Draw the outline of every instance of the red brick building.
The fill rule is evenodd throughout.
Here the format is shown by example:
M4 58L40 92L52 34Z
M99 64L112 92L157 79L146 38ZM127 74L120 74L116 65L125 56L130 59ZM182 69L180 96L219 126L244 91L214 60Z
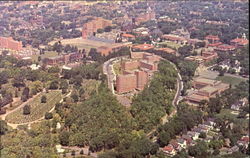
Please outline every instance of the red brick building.
M46 65L52 65L65 64L70 63L81 60L84 56L84 54L82 53L71 53L69 54L63 54L59 56L51 57L50 57L43 59L43 63Z
M210 43L218 43L220 40L221 39L217 36L211 35L209 35L205 37L205 41L206 40Z
M135 71L135 74L137 79L136 84L136 88L139 90L143 90L143 89L148 82L149 77L147 72L145 71L141 71L137 70L139 71Z
M138 15L135 19L135 23L137 24L141 24L140 23L155 19L155 12L153 11L149 11L149 12Z
M237 48L235 46L224 44L218 46L214 49L217 51L224 52L233 51Z
M186 43L187 41L184 37L180 37L176 35L163 35L162 37L166 40L178 43Z
M111 26L112 25L112 21L101 18L97 17L99 18L96 18L93 20L83 25L82 32L82 38L85 39L94 35L94 33L96 33L98 29L103 29L108 26Z
M212 52L206 51L201 53L203 54L202 55L204 62L208 62L212 60L217 58L218 56L216 52Z
M105 46L101 46L97 48L97 52L101 53L101 55L106 56L110 54L111 53L118 51L122 48L126 47L130 47L131 43L129 42L125 43L116 43Z
M132 74L128 74L124 75L118 75L116 81L116 91L119 93L123 93L128 92L136 88L137 78L136 80L136 75Z
M19 42L12 39L14 38L10 37L0 37L0 48L10 49L13 50L18 51L22 50L22 42Z
M243 47L247 45L248 45L249 41L247 39L241 38L237 38L232 40L231 39L230 44L236 47Z
M148 82L152 76L155 71L157 71L158 67L158 62L159 62L161 58L160 57L153 54L141 52L131 52L131 61L126 61L122 63L121 62L122 75L118 75L116 81L116 90L119 94L128 92L132 91L136 89L138 90L142 90Z
M132 48L133 51L146 51L154 48L154 46L149 44L141 44L137 45L134 45Z

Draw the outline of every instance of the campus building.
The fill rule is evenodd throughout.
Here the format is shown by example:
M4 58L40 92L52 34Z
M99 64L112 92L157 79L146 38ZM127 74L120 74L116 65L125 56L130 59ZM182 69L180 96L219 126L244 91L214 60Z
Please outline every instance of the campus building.
M111 53L118 51L123 48L126 47L130 47L132 43L131 42L128 42L124 43L118 43L110 44L105 46L101 46L97 48L97 53L98 51L101 55L106 56L110 54Z
M243 38L237 38L232 40L231 39L230 44L238 48L244 47L244 46L248 45L249 41L247 39Z
M13 50L18 51L22 50L22 42L15 41L12 37L0 37L0 48L6 49L10 49Z
M90 22L84 24L82 30L82 38L85 39L89 38L90 37L94 36L94 35L97 31L99 29L103 29L108 26L111 26L112 25L112 21L101 18L97 17L99 18L96 18L91 21L88 21Z
M134 18L134 21L136 25L137 25L143 22L149 21L155 19L155 12L151 10L150 10L148 11L146 12L148 13L143 13Z
M43 64L47 65L51 65L66 64L74 62L81 60L84 56L84 55L85 54L81 53L76 52L76 53L63 54L58 56L50 57L43 59Z
M211 35L209 35L205 37L205 41L206 39L209 43L213 44L214 43L218 43L220 40L221 39L217 36Z
M157 67L159 60L160 62L160 57L149 53L139 52L131 52L131 60L127 61L123 61L121 64L122 74L116 76L116 90L118 94L120 94L130 92L134 90L143 90L143 89L150 79L151 79L154 72L157 71L158 67Z
M217 97L215 96L219 94L220 94L224 91L230 88L229 84L223 83L220 81L213 80L209 79L201 78L195 78L193 82L192 87L197 90L193 93L185 97L185 100L188 102L186 103L197 104L201 103L202 100L207 100L207 101L211 98Z

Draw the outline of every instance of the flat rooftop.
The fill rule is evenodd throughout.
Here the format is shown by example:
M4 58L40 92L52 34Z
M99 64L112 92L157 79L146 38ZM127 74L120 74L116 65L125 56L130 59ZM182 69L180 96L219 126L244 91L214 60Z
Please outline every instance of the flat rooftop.
M225 83L221 83L215 86L214 87L218 89L224 89L229 88L229 84Z
M221 81L214 80L203 78L195 78L194 80L195 82L199 82L209 84L221 83Z
M209 98L208 97L195 94L192 94L186 97L188 100L194 100L199 102L203 100L209 100Z
M198 91L202 91L210 93L211 93L215 92L219 89L211 86L206 86L202 88Z

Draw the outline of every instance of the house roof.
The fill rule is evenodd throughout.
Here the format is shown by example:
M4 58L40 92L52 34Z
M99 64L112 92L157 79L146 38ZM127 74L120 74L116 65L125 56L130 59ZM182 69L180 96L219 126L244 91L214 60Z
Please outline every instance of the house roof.
M185 41L186 39L185 38L174 35L163 35L162 37L168 40L179 41Z
M209 100L209 98L208 97L195 94L192 94L186 97L187 100L197 101L195 102L201 102L203 100Z
M234 50L235 48L235 46L224 44L216 46L217 49L222 50Z
M218 91L218 89L212 86L208 86L210 85L206 86L200 89L199 91L204 92L213 93L217 91Z
M148 50L153 48L155 47L149 44L139 44L141 45L137 45L133 46L133 48L143 50Z
M133 38L135 38L135 36L131 34L122 34L122 37Z
M165 146L163 149L163 150L168 152L172 152L174 149L172 145L167 145L169 146Z
M240 140L245 142L249 142L249 137L247 136L243 136Z
M168 53L172 54L176 53L176 51L170 48L158 48L157 50L163 51Z
M222 44L221 42L215 42L217 43L211 43L207 45L210 47L216 47Z
M218 36L210 35L206 36L205 39L206 39L209 40L207 39L216 40L220 40Z
M195 78L194 81L197 82L208 84L214 85L212 84L220 83L220 81L214 80L203 78Z
M241 38L236 38L230 41L230 42L239 44L243 45L247 45L249 41L247 39Z

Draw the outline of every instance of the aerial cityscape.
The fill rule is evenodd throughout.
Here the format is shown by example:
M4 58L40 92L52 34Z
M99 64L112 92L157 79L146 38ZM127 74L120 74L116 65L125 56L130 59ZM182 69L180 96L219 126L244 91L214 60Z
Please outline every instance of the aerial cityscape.
M114 0L104 1L89 0L85 1L0 1L0 158L165 158L245 158L250 157L249 132L249 0L243 0L174 0L164 1L158 0L118 1Z

